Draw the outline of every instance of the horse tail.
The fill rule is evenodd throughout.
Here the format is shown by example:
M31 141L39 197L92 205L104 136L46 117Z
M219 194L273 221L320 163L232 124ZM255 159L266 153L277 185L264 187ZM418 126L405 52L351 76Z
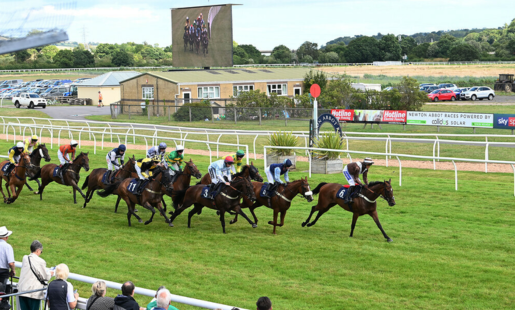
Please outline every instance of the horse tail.
M42 171L41 167L33 177L29 178L30 181L33 181L41 177L41 169Z
M97 192L97 193L100 197L104 197L104 198L110 195L117 189L121 182L122 181L111 184L107 186L102 190Z
M319 193L321 189L324 185L329 184L325 182L323 182L319 184L318 185L314 190L313 188L313 194L319 194Z
M89 175L88 175L85 180L83 184L81 189L83 190L87 188L88 187Z

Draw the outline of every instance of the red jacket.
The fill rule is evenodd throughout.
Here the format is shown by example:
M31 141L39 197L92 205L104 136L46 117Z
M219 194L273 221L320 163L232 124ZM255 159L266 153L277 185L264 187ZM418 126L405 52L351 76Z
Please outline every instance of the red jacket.
M72 154L71 158L72 162L75 158L75 151L72 147L71 145L61 145L59 149L63 155L64 157L67 153L71 153Z

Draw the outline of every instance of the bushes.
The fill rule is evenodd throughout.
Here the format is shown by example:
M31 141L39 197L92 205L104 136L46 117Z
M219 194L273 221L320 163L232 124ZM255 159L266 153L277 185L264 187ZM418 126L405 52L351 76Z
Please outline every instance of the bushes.
M344 140L339 133L333 132L335 133L327 133L319 136L314 142L313 148L337 149L342 150L344 147ZM338 158L340 154L339 152L319 151L314 151L314 155L321 159L333 160Z
M186 103L173 114L174 120L184 122L190 122L189 111L192 106L191 113L191 121L200 121L205 120L205 118L211 119L211 109L210 111L211 103L207 100L203 100L205 101L194 103Z
M293 147L297 146L299 142L297 136L293 136L292 132L284 132L280 131L274 133L268 137L268 144L271 146ZM270 153L274 155L281 156L289 156L294 153L294 149L270 149Z

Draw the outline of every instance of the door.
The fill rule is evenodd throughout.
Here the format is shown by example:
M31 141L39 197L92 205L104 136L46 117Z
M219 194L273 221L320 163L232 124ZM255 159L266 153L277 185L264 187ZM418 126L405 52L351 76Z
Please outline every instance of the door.
M188 103L190 103L191 93L192 92L184 92L183 95L184 100L183 104Z

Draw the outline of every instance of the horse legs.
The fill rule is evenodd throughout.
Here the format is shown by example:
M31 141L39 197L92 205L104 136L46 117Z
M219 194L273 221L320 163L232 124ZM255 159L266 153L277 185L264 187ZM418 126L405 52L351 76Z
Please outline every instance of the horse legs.
M285 212L280 212L281 222L278 226L283 227L284 223L285 216L287 211L283 211Z
M77 189L73 188L73 194L74 204L77 204L76 195L76 190Z
M187 203L183 203L183 205L173 212L171 217L170 220L170 227L173 227L172 221L186 209L190 207L193 203L189 202L185 202Z
M23 188L23 183L21 186L17 186L13 184L11 185L11 189L13 193L13 197L8 200L8 203L13 203L19 196Z
M204 207L200 204L194 204L194 208L188 213L188 228L191 228L191 219L193 215L203 208Z
M317 206L316 205L312 207L309 215L306 221L302 223L302 227L305 227L309 222L316 209Z
M0 175L0 191L2 194L4 199L4 203L6 202L7 198L4 193L4 192L2 188L2 183L3 179Z
M86 197L79 187L75 182L76 181L71 181L70 183L74 190L74 196L75 197L76 195L76 192L75 191L79 191L79 192L83 198L84 199L86 199ZM74 198L74 202L76 205L76 201L75 198Z
M145 224L146 225L150 224L153 220L153 218L155 214L155 210L153 206L148 203L148 201L144 203L143 204L142 206L147 209L151 211L152 213L152 214L149 220L146 221Z
M162 196L161 200L163 207L164 211L166 212L167 206L164 199L164 196Z
M382 227L378 218L378 215L376 210L372 211L374 212L369 213L369 214L373 219L385 238L386 240L387 238L387 242L392 242L392 239L389 237L387 235Z
M253 228L256 228L257 226L257 224L253 223L243 211L242 211L240 206L237 206L235 211L243 217L250 223L248 224L251 224Z
M25 183L25 184L30 191L34 191L33 190L30 186L28 182Z
M142 222L141 218L136 214L134 212L134 204L128 197L124 198L124 199L127 205L128 209L127 217L128 221L128 225L130 228L131 224L131 216L133 215L137 218L140 223Z
M121 199L121 195L120 197L119 195L115 206L115 213L117 213L117 208L118 210L119 203Z
M357 213L353 213L353 217L351 226L351 230L350 237L353 237L353 232L355 228L356 223L359 216L359 214Z
M44 180L42 180L42 183L38 190L38 191L40 195L40 200L42 200L42 195L45 188L49 183L48 181Z
M91 200L94 192L94 190L90 190L92 189L88 187L88 190L86 194L86 198L84 203L83 208L86 208L87 203Z
M157 207L161 215L165 218L165 222L167 223L171 223L170 222L167 216L166 215L166 206L163 208L161 204L162 203L158 203ZM163 201L164 203L164 200Z
M315 219L313 222L307 224L308 227L310 227L314 225L315 225L318 220L327 210L327 209L323 210L319 210Z
M223 229L223 233L226 234L225 227L225 219L224 217L225 213L225 209L221 209L223 210L220 210L220 221Z
M267 223L274 226L273 231L274 236L276 234L277 218L279 211L278 213L278 209L274 209L274 220L272 221L270 221Z

